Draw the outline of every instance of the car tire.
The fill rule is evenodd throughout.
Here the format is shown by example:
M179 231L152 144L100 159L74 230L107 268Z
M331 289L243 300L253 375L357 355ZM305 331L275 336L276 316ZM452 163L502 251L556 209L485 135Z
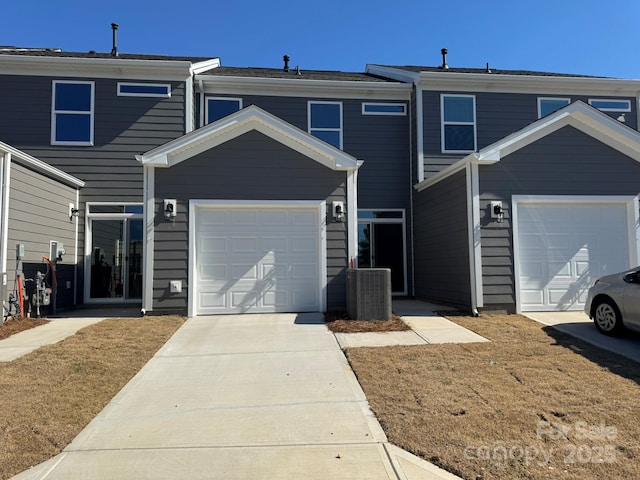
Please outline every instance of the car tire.
M606 300L601 300L595 307L593 311L593 319L595 326L599 332L605 335L613 336L619 334L623 327L622 317L618 308L614 302L608 299Z

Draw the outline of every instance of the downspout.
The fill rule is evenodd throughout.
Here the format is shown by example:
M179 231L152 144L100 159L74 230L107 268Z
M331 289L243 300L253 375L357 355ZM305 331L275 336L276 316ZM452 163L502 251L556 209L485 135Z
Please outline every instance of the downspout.
M73 300L73 306L77 305L77 297L78 285L77 281L78 267L78 247L79 225L79 219L76 215L74 219L75 223L75 234L74 257L74 278L73 285L74 283ZM77 187L76 192L76 199L75 208L79 210L79 190Z
M414 83L416 90L416 132L417 154L417 184L425 179L424 170L424 130L423 107L423 101L422 90L418 82Z
M1 194L2 204L0 210L0 264L2 279L1 283L2 287L2 298L4 301L4 293L7 282L8 239L9 207L10 179L11 152L5 152L2 157L0 177L1 175Z
M410 291L411 297L415 297L415 282L414 233L413 211L414 207L413 201L414 191L413 184L414 186L413 175L413 163L414 159L413 152L413 133L412 131L414 119L413 121L412 101L409 101L409 157L410 169L409 167L410 174L409 181L410 203L410 217L408 221L409 228L411 233L409 241L411 254L411 293ZM417 87L416 89L416 102L417 100Z
M467 190L468 230L469 252L470 278L471 304L471 310L474 316L480 315L478 309L483 306L482 295L483 295L482 288L481 271L482 273L479 219L479 188L478 169L477 165L473 160L469 160L465 168L466 172Z

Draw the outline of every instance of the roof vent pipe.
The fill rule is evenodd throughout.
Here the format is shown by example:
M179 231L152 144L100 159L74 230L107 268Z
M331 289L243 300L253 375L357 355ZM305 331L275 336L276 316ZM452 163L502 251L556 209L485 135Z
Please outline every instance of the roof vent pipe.
M283 57L284 65L284 69L282 69L286 72L289 72L289 62L290 58L288 55L284 55Z
M446 48L442 48L441 50L442 58L442 64L440 68L443 69L449 69L447 62L447 55L448 51Z
M301 76L302 74L300 70L299 64L296 68L296 75Z
M492 70L490 69L489 62L487 62L486 65L485 73L492 73Z
M117 36L118 24L114 23L111 24L113 34L112 39L112 45L111 56L116 57L118 56L117 41Z

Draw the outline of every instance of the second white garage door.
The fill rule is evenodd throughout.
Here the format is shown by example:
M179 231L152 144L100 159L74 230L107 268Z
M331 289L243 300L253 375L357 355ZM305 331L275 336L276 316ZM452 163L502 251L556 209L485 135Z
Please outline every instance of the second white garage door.
M322 307L321 296L322 244L320 214L320 207L268 206L263 207L247 206L197 207L195 252L196 272L196 314L286 312L320 311Z
M588 289L598 277L630 268L629 237L629 222L627 205L622 203L538 203L524 202L517 205L517 254L520 310L529 311L581 310L584 306Z

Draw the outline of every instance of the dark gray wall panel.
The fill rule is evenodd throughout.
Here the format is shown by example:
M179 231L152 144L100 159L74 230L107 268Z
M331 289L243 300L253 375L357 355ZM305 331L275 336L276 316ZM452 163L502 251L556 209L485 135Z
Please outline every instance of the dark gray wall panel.
M153 286L154 310L175 310L186 311L188 295L188 211L190 199L262 200L326 200L329 208L330 202L337 200L346 201L345 183L346 172L335 172L257 132L252 131L168 169L155 169L155 217L154 282ZM327 263L328 309L344 309L346 301L347 236L345 223L334 223L327 218ZM177 198L177 215L174 222L165 222L161 214L163 198ZM182 280L184 286L182 294L168 294L169 280Z
M463 170L420 192L414 193L414 223L415 292L417 297L439 302L448 303L467 307L471 307L471 295L467 211L466 174Z
M515 287L511 216L511 196L516 195L636 195L640 192L640 163L607 146L572 127L565 127L504 158L494 165L479 167L480 189L480 207L484 300L485 307L503 307L515 311ZM505 221L499 224L490 220L490 203L493 199L502 201L505 209Z
M530 124L538 119L538 97L555 97L570 98L572 102L580 100L588 105L589 98L611 98L631 100L631 112L625 112L625 124L635 129L637 128L637 103L634 97L612 97L573 95L526 94L479 92L447 92L423 91L425 155L425 179L453 163L466 154L441 154L441 130L440 97L441 93L475 95L476 101L477 148L481 149ZM603 112L616 119L620 112Z

